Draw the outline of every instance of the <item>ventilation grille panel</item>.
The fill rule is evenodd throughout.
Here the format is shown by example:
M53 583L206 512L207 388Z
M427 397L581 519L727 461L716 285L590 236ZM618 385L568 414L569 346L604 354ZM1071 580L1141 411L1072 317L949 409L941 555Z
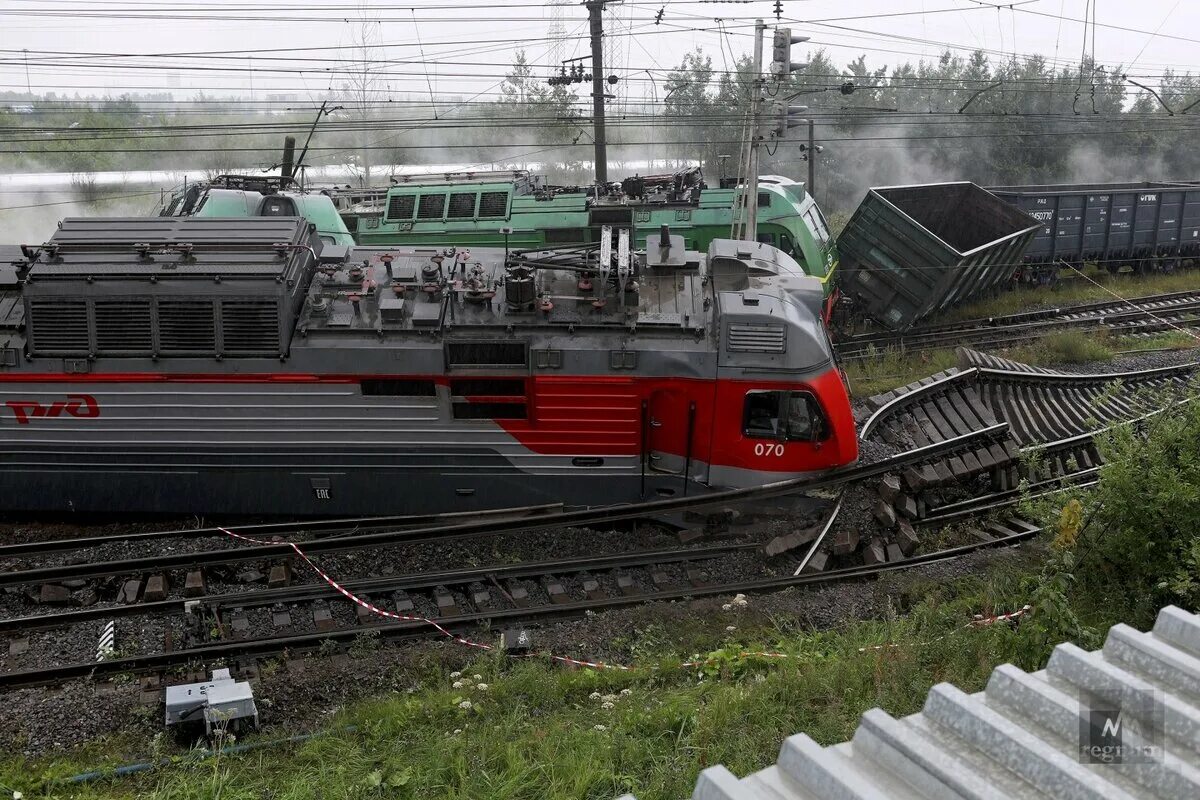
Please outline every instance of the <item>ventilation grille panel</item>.
M97 352L111 352L148 353L153 351L151 305L149 301L113 301L94 301L94 315Z
M61 301L56 299L45 301L31 301L30 306L32 343L37 352L53 352L88 353L90 349L87 301Z
M241 301L224 300L222 304L222 321L223 349L230 353L256 353L275 354L280 350L279 316L277 303L273 300Z
M213 301L159 301L158 306L159 338L160 352L212 353L216 348L216 340L214 306Z
M397 195L391 197L388 202L386 215L389 220L408 220L412 219L415 208L416 199L415 195Z
M728 334L727 351L736 352L784 353L786 348L786 330L783 326L775 325L756 325L744 323L731 323L728 327Z
M508 192L503 191L499 192L481 192L478 216L482 217L506 217L508 212Z

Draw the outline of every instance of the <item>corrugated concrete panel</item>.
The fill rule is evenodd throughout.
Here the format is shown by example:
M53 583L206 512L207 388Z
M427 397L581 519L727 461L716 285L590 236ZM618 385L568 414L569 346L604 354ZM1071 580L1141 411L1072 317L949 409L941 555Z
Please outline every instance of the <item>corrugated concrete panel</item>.
M921 712L898 720L879 709L867 711L851 741L823 748L802 732L783 741L776 764L740 780L719 764L700 773L692 800L950 800L958 798L1072 798L1102 800L1161 798L1172 800L1200 797L1200 617L1172 606L1161 611L1151 633L1141 633L1123 624L1112 628L1102 649L1091 653L1067 643L1056 647L1045 670L1030 675L1008 664L995 669L984 691L970 696L948 683L934 686Z

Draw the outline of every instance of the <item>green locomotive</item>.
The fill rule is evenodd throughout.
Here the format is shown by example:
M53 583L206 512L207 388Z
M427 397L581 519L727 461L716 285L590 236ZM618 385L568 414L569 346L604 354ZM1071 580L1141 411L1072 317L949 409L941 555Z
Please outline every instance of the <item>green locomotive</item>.
M704 184L698 167L668 175L627 178L609 193L599 195L592 187L552 187L524 171L496 173L453 173L440 177L424 176L402 179L385 191L328 190L349 230L360 244L381 246L400 245L497 246L521 249L582 245L597 242L603 225L633 229L634 247L644 247L647 234L657 233L663 224L685 238L686 248L705 251L713 239L730 238L737 188L709 188ZM837 252L822 212L802 184L771 175L760 179L758 194L758 240L784 250L802 264L809 275L819 278L830 292Z
M686 248L705 251L714 239L730 238L738 187L706 187L698 167L667 175L630 177L600 193L593 187L555 187L525 171L466 173L396 178L388 189L327 188L298 191L289 179L263 176L222 176L207 183L194 184L163 205L160 215L224 217L267 216L304 216L316 225L321 238L329 243L388 246L505 247L513 249L564 248L598 242L603 226L632 229L634 247L645 248L646 236L667 225L672 233L684 236ZM827 296L832 292L838 253L821 210L802 184L781 177L765 176L759 180L757 238L790 254L810 275L821 280Z

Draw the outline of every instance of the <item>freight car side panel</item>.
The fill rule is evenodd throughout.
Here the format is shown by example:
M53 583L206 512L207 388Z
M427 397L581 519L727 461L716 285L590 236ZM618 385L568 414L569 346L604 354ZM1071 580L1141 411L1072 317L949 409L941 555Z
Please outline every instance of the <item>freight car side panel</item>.
M1112 184L1109 192L1104 185L1076 186L1001 187L992 190L1012 205L1028 213L1042 224L1024 258L1025 263L1048 264L1061 260L1076 263L1089 260L1115 261L1200 254L1200 191L1179 184L1145 183L1141 184Z

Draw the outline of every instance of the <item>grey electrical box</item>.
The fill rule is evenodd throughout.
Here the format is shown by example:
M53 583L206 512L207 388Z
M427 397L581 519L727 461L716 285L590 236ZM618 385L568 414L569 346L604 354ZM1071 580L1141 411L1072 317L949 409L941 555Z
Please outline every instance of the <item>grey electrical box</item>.
M232 680L229 669L218 669L213 671L211 681L167 687L165 693L166 708L165 722L168 727L192 723L203 723L207 736L215 729L237 721L255 728L258 724L258 715L250 683Z

